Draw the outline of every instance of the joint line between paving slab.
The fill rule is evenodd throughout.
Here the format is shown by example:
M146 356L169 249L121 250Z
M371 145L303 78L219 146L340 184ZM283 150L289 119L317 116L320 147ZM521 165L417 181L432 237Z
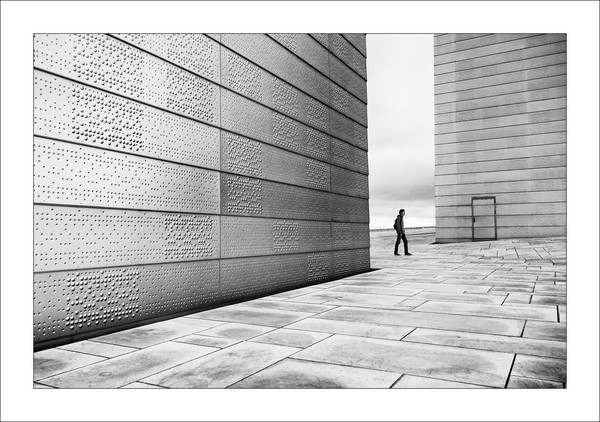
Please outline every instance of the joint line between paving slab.
M391 389L403 378L405 374L401 374L399 378L390 385L389 389Z
M517 354L514 354L513 360L512 361L511 366L509 370L506 382L504 387L505 389L509 386L508 385L513 368L515 363Z

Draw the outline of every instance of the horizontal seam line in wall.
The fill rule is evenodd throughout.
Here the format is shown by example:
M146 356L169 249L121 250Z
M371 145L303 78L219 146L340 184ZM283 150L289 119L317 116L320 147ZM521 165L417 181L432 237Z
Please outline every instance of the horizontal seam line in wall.
M488 44L477 46L465 48L459 50L455 50L450 52L437 54L434 53L434 57L437 57L445 55L458 53L466 51L473 50L479 48L483 48L507 43L531 38L542 35L544 34L535 34L533 35L527 35L512 39L501 41L503 40L498 41ZM461 42L467 42L472 39L467 39L468 40L455 41L454 44ZM483 37L475 37L473 39L481 38ZM491 34L486 36L495 35L495 34ZM433 46L438 47L439 46ZM435 47L434 50L435 52Z
M560 204L565 203L566 205L566 200L562 201L555 201L527 202L507 203L495 204L498 206L504 206L523 205L527 205L550 204ZM435 208L447 208L466 207L470 208L472 204L467 204L445 205L435 205ZM564 213L559 213L562 214Z
M307 32L307 35L312 39L322 48L328 53L333 55L364 81L367 82L367 79L360 74L360 73L347 63L332 50L328 47L325 46L309 34ZM352 49L357 51L360 55L362 57L366 59L355 47L352 43L350 43L342 34L338 34L350 45ZM278 41L271 37L275 41L287 49L284 45L278 42ZM366 72L366 65L365 70Z
M564 41L560 40L562 41L557 41L531 46L498 52L482 55L478 55L473 57L436 64L433 66L439 66L446 65L452 63L457 63L475 59L479 59L487 57L496 56L505 54L517 51L521 51L525 49L537 47L541 46L546 45L556 44ZM525 39L530 39L541 35L536 35L513 41L519 41ZM512 40L508 42L512 42Z
M370 249L370 247L365 247L338 249L316 250L304 252L291 252L275 254L268 254L244 256L228 257L213 258L202 260L165 261L161 262L155 262L131 264L126 264L98 267L86 267L54 270L34 271L34 275L41 274L80 271L103 270L109 270L114 268L150 266L161 265L173 265L183 263L196 263L219 262L226 260L232 260L240 258L254 258L275 257L319 253L360 250Z
M563 51L559 52L556 52L544 54L537 56L528 57L525 59L518 59L506 61L501 61L497 63L494 63L481 66L477 66L471 67L467 69L462 69L458 71L459 72L487 67L494 66L501 64L511 63L533 58L542 57L550 55L555 54L565 53L567 51ZM535 45L537 46L528 47L523 49L513 50L510 52L517 51L521 51L530 49L537 48L549 45L565 43L566 46L566 41L559 41L545 44ZM434 80L436 76L452 73L456 73L457 71L451 71L439 73L435 74L435 66L443 66L449 63L434 65ZM499 54L509 53L508 52L504 52L502 53L496 53ZM472 59L466 59L469 60L474 60Z
M318 69L303 58L286 47L267 33L265 33L266 36L282 47L291 54L296 57L307 65L326 78L337 85L356 98L360 101L366 104L366 102L362 100L356 95L340 85L332 79L329 75L325 75L322 71ZM337 57L338 56L331 54L336 58L353 73L360 77L362 81L366 82L367 81L342 60ZM329 53L329 50L322 45L322 44L315 40L319 47L323 48L327 52Z
M511 183L528 182L546 180L562 180L562 179L566 180L566 176L561 177L547 178L533 179L529 179L531 178L526 179L507 181L480 182L469 183L451 184L436 184L435 187L448 186L459 186L476 185L484 184L507 183Z
M467 41L492 35L495 35L492 33L490 33L469 38L457 41L452 41L444 43L439 44L435 44L435 38L437 38L446 35L451 35L451 33L446 33L442 34L435 34L433 35L434 39L434 48L439 46L451 44L459 42Z
M49 207L58 207L77 208L88 209L111 210L129 211L142 212L161 213L176 214L197 215L242 218L254 218L276 220L274 219L288 220L307 221L323 223L345 223L368 224L368 222L344 221L329 219L318 220L306 218L274 217L270 217L253 215L231 214L227 213L223 214L203 212L175 211L170 211L151 209L140 209L121 207L109 207L103 206L63 204L59 203L41 203L33 201L33 205Z
M470 111L478 111L488 109L497 109L503 107L509 107L515 105L524 104L528 104L545 101L561 99L566 99L566 95L561 95L561 96L545 98L531 101L524 101L494 106L479 107L477 108L460 110L458 111L451 111L440 113L434 113L434 116L442 116L448 114L455 114L462 113ZM543 88L546 89L552 89L557 87L551 88ZM538 91L537 89L533 91Z
M326 134L331 135L319 128L310 124L297 119L271 107L257 101L251 97L220 84L190 70L182 66L143 48L114 36L110 34L105 34L108 36L131 47L150 55L164 62L172 65L182 70L206 81L243 97L291 119ZM334 108L330 105L326 104L309 94L301 90L294 85L290 83L295 88L304 93L311 98L319 102L329 108ZM353 118L336 109L334 109L352 121L364 127L364 125ZM251 62L262 70L282 80L284 80L278 76L273 74L255 63ZM235 52L228 47L219 43L219 44L238 55L241 56L239 53Z
M129 152L109 149L100 146L94 145L83 144L68 140L64 140L43 135L35 135L33 136L58 142L62 142L82 147L86 147L104 151L133 156L187 167L205 170L237 176L241 176L264 181L302 188L325 193L338 193L331 190L331 178L330 181L330 189L326 190L287 182L259 177L252 175L248 175L241 173L236 173L231 171L200 166L147 156ZM326 164L343 170L352 171L327 162ZM363 198L365 197L346 194L340 194L343 195L353 197ZM362 173L354 172L363 176L369 176Z
M516 84L520 84L524 83L543 79L556 78L563 76L567 77L566 73L562 73L564 74L559 74L547 76L543 76L534 78L520 79L520 80L483 86L471 88L467 88L454 91L450 91L441 93L435 93L434 96L437 96L453 94L464 92L472 92L485 89L502 86Z
M546 213L540 214L536 213L535 215L529 214L515 214L496 216L499 217L503 217L501 218L510 217L530 217L549 216L553 216L566 215L566 212L562 213L558 213L550 214ZM453 219L460 218L469 219L473 217L471 215L467 215L465 216L456 216L440 217L436 217L436 219L449 218ZM504 227L522 227L520 226L501 226ZM491 218L494 215L490 215Z
M505 72L501 72L485 75L475 77L471 77L462 79L457 79L445 82L434 83L434 87L453 83L458 83L480 79L485 78L498 77L502 75L529 71L530 70L567 64L566 59L565 61L561 61L557 63L544 65L542 66L529 67L522 69ZM507 63L515 63L521 61L525 61L535 59L542 57L547 57L555 55L565 54L564 52L562 53L554 53L548 54L541 56L537 56L531 59L522 59ZM451 72L451 73L455 74L470 71L470 69L466 69L468 70ZM444 75L449 73L445 73Z
M462 141L450 142L439 143L435 142L435 146L442 145L449 145L456 144L458 145L473 142L480 142L491 141L501 139L521 138L525 137L541 135L545 135L557 133L566 133L566 129L562 131L557 131L543 132L525 135L519 135L507 136L496 138L489 138L477 140Z
M491 170L476 171L468 172L462 172L443 174L435 174L434 177L439 176L457 176L473 174L493 173L511 171L528 171L542 169L560 168L564 168L567 166L555 166L551 167L532 167L513 169ZM562 156L566 157L566 154L563 154ZM509 159L504 161L510 161ZM553 156L548 156L551 157Z
M462 165L466 164L492 162L510 161L522 159L538 158L543 157L547 157L566 156L566 153L562 154L558 154L538 155L531 155L520 157L500 158L484 160L479 160L465 161L450 163L434 163L434 167L448 165ZM547 145L542 145L545 146Z
M356 51L365 59L367 59L367 56L364 54L362 52L357 46L344 35L341 32L340 34ZM312 36L310 33L309 35L312 37ZM366 38L366 34L364 34L365 36ZM365 42L366 44L366 40L365 38ZM361 34L360 32L359 34Z
M198 123L226 132L236 135L267 145L272 146L281 150L295 154L324 163L355 171L362 174L368 174L334 164L329 161L324 161L323 159L305 154L300 152L290 150L278 145L270 143L227 129L222 128L215 124L207 122L166 109L161 108L161 107L143 102L137 99L127 97L121 94L112 92L71 78L66 76L60 75L44 69L36 68L33 69L78 84L131 101L167 113ZM365 150L355 145L324 132L320 132L328 136L352 147L359 149L360 151L368 153L368 150ZM234 94L238 95L235 91Z
M450 101L439 103L435 103L433 107L449 104L454 104L463 102L480 100L485 99L497 97L505 97L509 95L520 94L525 93L529 93L546 89L566 87L566 82L565 84L557 85L535 89L525 89L527 90L514 91L506 93L493 95L474 98L459 100ZM512 103L502 104L497 106L508 105ZM465 110L458 110L461 111L467 111ZM472 108L467 110L473 110Z
M551 111L562 110L567 110L566 106L564 107L552 108L541 110L521 112L522 113L516 113L506 114L488 117L477 118L461 120L449 122L438 123L434 123L434 126L446 125L451 124L459 124L464 122L477 121L481 121L500 118L513 116L528 115L539 113L543 113Z
M483 193L489 194L497 195L512 194L530 193L549 192L559 192L566 191L566 187L565 189L547 189L542 190L538 189L530 190L520 190L516 191L512 190L506 191L497 191L491 192L487 191ZM462 194L456 193L458 194L446 194L444 195L440 194L436 194L435 197L467 197L481 195L482 193L466 193Z
M479 149L476 149L472 151L461 151L442 153L435 153L435 157L449 155L469 154L478 153L482 153L490 151L501 151L513 149L518 149L534 147L543 146L566 144L566 141L557 141L559 142L554 142L541 144L537 145L527 145L508 147L496 148L492 148L483 150ZM472 142L479 142L477 141L469 141Z
M486 128L465 130L459 131L455 131L439 133L435 133L434 136L441 136L445 135L472 132L477 132L489 130L502 129L525 126L545 124L544 123L560 122L564 121L566 124L566 117L562 119L560 119L543 121L517 124L513 124L502 126L498 126ZM485 139L480 139L483 140Z

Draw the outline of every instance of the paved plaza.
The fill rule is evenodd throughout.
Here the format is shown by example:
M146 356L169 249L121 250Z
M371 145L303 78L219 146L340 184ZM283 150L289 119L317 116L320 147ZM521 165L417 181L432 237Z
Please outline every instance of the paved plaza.
M185 316L34 353L34 387L43 388L564 388L566 384L566 238L505 240L469 243L433 244L434 236L430 229L408 230L409 245L412 256L393 256L394 233L390 231L371 232L371 260L374 271L241 303Z

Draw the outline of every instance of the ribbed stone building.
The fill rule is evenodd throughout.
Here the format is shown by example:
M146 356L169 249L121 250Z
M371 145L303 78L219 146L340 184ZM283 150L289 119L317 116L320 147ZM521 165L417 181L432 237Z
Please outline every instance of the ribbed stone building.
M34 226L34 341L40 348L230 302L314 284L369 269L366 56L365 34L37 34L34 38Z
M450 242L502 238L521 238L551 236L566 236L566 34L439 34L434 36L435 126L435 187L436 237L438 242Z

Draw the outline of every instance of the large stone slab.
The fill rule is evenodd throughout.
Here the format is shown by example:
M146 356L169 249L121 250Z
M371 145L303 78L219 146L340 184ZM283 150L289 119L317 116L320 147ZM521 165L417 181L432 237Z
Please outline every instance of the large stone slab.
M567 327L566 323L533 321L527 321L525 327L523 334L523 337L540 339L561 341L565 342L567 337Z
M486 293L493 287L491 284L483 285L454 284L434 283L422 283L405 282L396 285L395 288L408 288L415 289L419 288L423 290L435 292L466 293Z
M452 381L443 380L432 378L408 375L404 375L392 388L402 388L419 389L423 388L428 389L461 389L484 388L489 388L483 386Z
M521 334L524 322L519 320L446 314L422 312L386 310L340 307L319 315L318 319L327 319L343 321L402 326L453 330L478 333L517 336Z
M396 288L388 287L367 286L343 285L328 290L328 292L340 292L351 293L370 294L377 295L400 296L411 296L423 291L423 289Z
M95 363L103 361L104 358L97 356L58 349L50 349L34 353L33 372L34 380L38 380L69 371Z
M303 312L317 314L334 308L336 306L301 303L285 301L280 301L258 299L238 304L238 306L245 306L253 308L273 309L276 310L290 311Z
M204 336L214 337L240 341L249 339L273 330L276 328L274 327L269 327L247 324L228 323L205 331L201 333Z
M164 321L130 329L94 338L94 341L104 343L129 347L140 348L144 348L178 338L193 333L205 330L223 324L212 321L202 321L189 318L175 318L175 319Z
M294 357L300 359L394 372L420 376L429 376L443 380L463 382L494 387L504 387L508 376L513 359L513 354L456 348L451 347L384 340L335 335L311 347L297 353Z
M516 353L537 356L566 359L566 344L562 342L514 337L482 334L468 333L456 331L436 330L421 328L417 328L401 341L406 341L449 346L461 347L510 353Z
M556 309L541 307L522 305L524 306L501 306L444 302L429 301L424 304L416 308L415 311L457 314L464 315L476 315L500 318L509 318L548 321L556 321L557 317L557 313Z
M512 375L517 376L564 383L566 382L566 374L567 364L566 360L560 359L543 358L539 357L521 355L517 355L513 366Z
M231 386L231 388L320 388L388 388L402 375L397 373L322 363L288 358Z
M291 323L312 315L311 313L302 312L284 311L269 309L259 309L242 306L233 305L206 311L190 315L190 317L199 318L206 320L211 320L259 325L273 327L282 327Z
M141 380L148 383L173 388L225 388L295 353L300 349L288 347L249 342L243 342L211 354Z
M59 349L89 354L109 358L118 356L138 350L137 348L121 346L86 340L60 346Z
M228 347L241 341L242 340L237 340L225 338L213 337L202 335L194 334L190 334L192 335L184 336L172 341L177 342L191 344L210 347L221 348Z
M290 325L286 328L335 334L341 334L366 337L397 340L402 338L412 331L414 327L372 324L368 323L330 320L314 318L308 318Z
M508 383L507 388L515 389L538 388L546 389L553 388L563 388L563 384L559 382L550 381L542 380L531 378L527 378L511 375Z
M504 296L494 296L482 294L459 294L435 292L426 291L415 295L410 299L417 299L425 301L431 300L436 301L445 301L456 302L475 303L490 304L501 305L504 300Z
M293 329L278 329L256 337L250 341L256 342L300 348L306 348L330 336L331 334L322 333Z
M361 306L366 306L379 307L377 306L389 307L393 306L403 299L408 298L408 296L389 296L369 294L350 293L340 292L335 292L331 289L326 291L320 291L317 293L313 293L292 299L294 301L298 301L310 303L329 304L355 304Z
M131 383L140 379L215 351L215 348L206 347L180 343L168 342L110 359L56 376L45 379L44 383L53 386L63 388L117 388Z

